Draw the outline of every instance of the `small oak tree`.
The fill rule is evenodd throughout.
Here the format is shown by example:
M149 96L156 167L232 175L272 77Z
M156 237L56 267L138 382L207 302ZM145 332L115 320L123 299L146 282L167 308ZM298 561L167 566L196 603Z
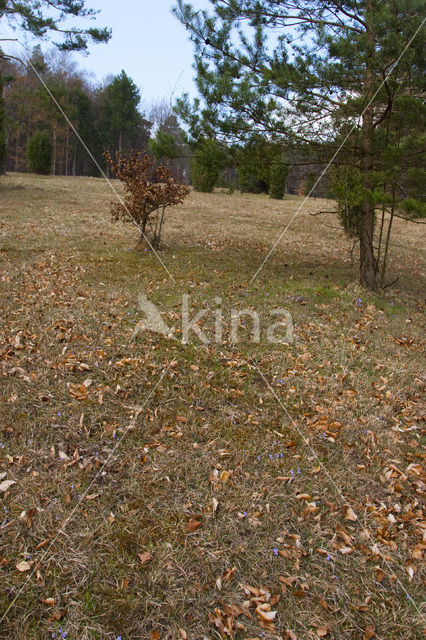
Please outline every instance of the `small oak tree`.
M114 220L120 220L134 223L140 231L140 237L136 249L146 248L147 243L150 247L158 247L160 244L165 212L167 207L183 203L190 190L188 186L177 181L172 176L169 168L164 165L156 165L152 157L133 150L128 157L124 157L117 151L113 157L108 151L105 155L113 173L123 184L125 195L124 201L120 202L115 201L111 202L111 213Z

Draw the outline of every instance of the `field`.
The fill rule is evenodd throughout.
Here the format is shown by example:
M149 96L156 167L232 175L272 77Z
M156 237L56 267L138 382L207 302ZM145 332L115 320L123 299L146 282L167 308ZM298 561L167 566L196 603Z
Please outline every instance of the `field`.
M111 222L107 209L112 193L103 180L7 175L0 182L1 319L0 474L0 638L6 640L51 639L148 640L255 639L412 640L422 637L422 556L424 549L422 426L423 357L424 227L398 220L393 238L388 278L396 284L373 295L358 287L356 257L332 214L310 215L334 207L331 201L310 199L252 284L250 280L303 199L291 196L280 202L261 196L218 191L207 195L192 193L185 204L168 213L160 262L152 252L133 252L138 233L132 226ZM182 294L188 294L192 318L201 309L220 306L226 318L232 309L257 309L264 325L271 309L286 308L293 317L295 341L287 344L253 343L249 317L239 328L240 341L231 344L226 324L221 342L202 343L194 334L187 344L147 331L133 332L143 315L137 303L141 292L157 305L179 339ZM215 315L200 322L211 339Z

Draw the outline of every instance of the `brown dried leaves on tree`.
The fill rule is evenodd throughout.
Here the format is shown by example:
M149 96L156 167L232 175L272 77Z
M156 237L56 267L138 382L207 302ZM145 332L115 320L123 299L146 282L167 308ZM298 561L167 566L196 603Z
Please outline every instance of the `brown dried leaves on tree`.
M141 233L137 247L141 248L147 245L159 247L164 218L164 214L167 207L183 203L190 190L187 185L177 182L173 177L168 167L163 165L156 166L154 160L148 155L144 155L133 150L128 157L124 157L117 151L113 156L108 152L104 153L113 173L123 184L126 195L123 202L111 201L111 213L114 220L119 220L136 223Z

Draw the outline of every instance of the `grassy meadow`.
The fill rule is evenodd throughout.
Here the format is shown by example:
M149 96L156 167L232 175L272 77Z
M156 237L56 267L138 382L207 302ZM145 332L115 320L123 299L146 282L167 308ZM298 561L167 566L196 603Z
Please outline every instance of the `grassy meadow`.
M425 521L422 510L424 327L425 227L397 220L392 241L388 278L396 284L373 295L357 286L357 256L331 213L312 215L335 208L330 200L309 199L252 285L250 280L304 198L291 196L276 202L266 196L236 193L191 194L184 204L167 213L161 263L152 252L136 252L137 229L110 220L108 205L114 194L101 179L46 177L8 174L0 182L1 321L0 326L0 638L4 640L173 640L306 640L316 638L331 640L412 640L424 637L422 600ZM253 343L250 320L240 324L240 340L232 345L225 327L222 343L202 344L196 337L187 344L148 331L131 336L142 315L137 302L141 292L157 305L179 339L182 294L189 294L192 317L221 297L224 316L232 309L257 309L265 320L272 308L285 308L292 314L296 341L286 344ZM211 334L213 315L201 322Z

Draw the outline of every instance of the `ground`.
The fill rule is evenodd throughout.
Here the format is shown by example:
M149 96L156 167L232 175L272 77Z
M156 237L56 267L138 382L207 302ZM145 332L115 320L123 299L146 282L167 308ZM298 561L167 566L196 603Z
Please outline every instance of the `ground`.
M281 202L258 195L192 193L186 203L169 212L160 263L153 253L132 251L138 233L132 226L111 222L107 209L112 192L103 180L7 175L0 182L1 317L0 464L0 639L220 639L413 639L422 637L421 560L423 554L421 400L422 395L424 227L397 222L388 279L400 278L394 286L373 294L358 287L356 257L332 214L312 216L316 211L333 209L333 202L309 199L256 279L249 282L303 199L289 196ZM263 329L272 308L284 308L292 314L296 339L286 344L253 343L250 318L241 323L238 343L230 344L227 323L220 345L213 340L213 314L201 322L212 342L203 344L194 334L186 345L179 338L182 294L188 294L191 314L219 304L229 321L230 310L248 308L261 312ZM142 314L137 304L140 292L156 304L175 333L175 340L145 330L132 337Z

